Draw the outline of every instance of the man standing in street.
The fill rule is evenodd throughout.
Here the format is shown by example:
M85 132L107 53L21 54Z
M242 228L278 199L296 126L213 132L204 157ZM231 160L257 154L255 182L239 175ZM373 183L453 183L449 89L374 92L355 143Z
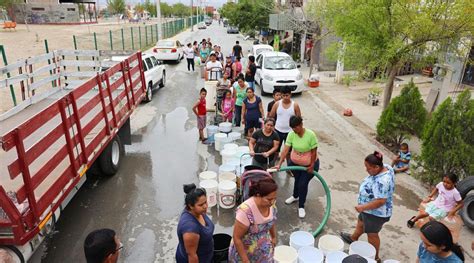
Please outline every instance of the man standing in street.
M269 117L276 119L275 129L279 136L280 140L280 145L279 150L284 140L285 142L288 135L288 133L293 130L290 126L290 121L289 121L292 116L296 116L301 117L301 111L299 105L291 99L291 92L290 88L285 86L281 90L281 100L275 102L269 115Z
M234 62L236 57L243 57L242 47L240 46L239 41L236 41L236 44L233 46L232 51L232 62Z
M249 84L247 85L255 91L255 75L257 68L255 62L255 57L251 55L250 57L249 55L249 60L247 68L245 74L245 81Z

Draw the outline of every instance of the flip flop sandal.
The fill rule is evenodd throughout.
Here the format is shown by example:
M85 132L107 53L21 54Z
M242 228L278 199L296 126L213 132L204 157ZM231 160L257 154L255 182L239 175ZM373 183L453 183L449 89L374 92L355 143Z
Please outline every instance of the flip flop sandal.
M340 235L341 237L346 243L351 244L353 242L355 242L351 239L351 235L347 233L341 232Z
M415 223L413 220L415 217L414 215L410 220L407 221L407 227L409 228L413 228Z

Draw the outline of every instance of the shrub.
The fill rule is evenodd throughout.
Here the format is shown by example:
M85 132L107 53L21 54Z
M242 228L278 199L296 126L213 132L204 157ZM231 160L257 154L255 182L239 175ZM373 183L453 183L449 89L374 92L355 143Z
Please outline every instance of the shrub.
M474 100L470 99L470 90L466 90L458 96L455 102L449 97L439 106L433 114L431 119L427 124L424 131L422 139L422 150L420 158L425 172L419 176L424 180L433 183L440 181L444 174L451 172L455 172L462 178L468 175L474 175Z
M420 92L412 81L402 89L400 95L392 100L387 108L383 111L376 128L378 139L386 143L391 143L398 146L406 139L413 135L417 136L421 136L427 117L427 113Z

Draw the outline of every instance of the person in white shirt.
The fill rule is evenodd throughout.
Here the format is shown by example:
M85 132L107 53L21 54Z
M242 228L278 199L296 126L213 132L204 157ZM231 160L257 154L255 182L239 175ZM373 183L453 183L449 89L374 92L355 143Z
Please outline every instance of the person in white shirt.
M184 51L187 61L187 65L188 71L191 71L191 67L193 72L195 71L194 62L195 52L194 48L193 48L191 43L188 43L186 49L185 47Z
M209 60L206 64L206 80L217 80L221 78L222 76L222 64L218 61L216 60L216 56L215 54L211 54L210 57L210 62Z

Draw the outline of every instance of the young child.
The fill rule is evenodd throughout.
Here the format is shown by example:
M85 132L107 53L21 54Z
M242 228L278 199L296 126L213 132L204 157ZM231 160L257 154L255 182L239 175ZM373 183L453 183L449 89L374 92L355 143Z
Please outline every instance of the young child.
M412 217L407 223L408 228L412 228L418 219L424 218L429 216L431 220L440 220L447 216L450 217L454 216L459 209L463 206L462 198L459 191L454 187L458 180L457 176L454 174L449 174L444 176L443 181L437 184L435 189L431 193L423 202L427 203L426 206L425 211L420 211L418 215ZM436 194L438 194L437 198L433 199Z
M206 126L207 121L206 116L207 111L206 106L206 100L207 90L203 87L200 91L200 96L196 103L194 104L193 108L193 112L196 114L197 118L197 124L199 132L199 139L204 143L206 139L204 136L204 129Z
M269 102L267 106L267 118L271 117L269 115L272 109L274 104L281 99L281 92L280 88L274 88L273 93L273 101ZM276 120L276 116L275 116L274 120L275 118L275 122Z
M393 160L392 165L393 168L396 174L397 173L404 172L409 170L409 163L411 159L411 154L407 143L402 143L398 154L397 158Z
M224 94L224 98L222 101L222 105L221 107L222 111L221 115L223 116L223 120L228 122L232 122L233 118L233 114L235 105L235 100L232 96L232 94L230 90L226 90Z

